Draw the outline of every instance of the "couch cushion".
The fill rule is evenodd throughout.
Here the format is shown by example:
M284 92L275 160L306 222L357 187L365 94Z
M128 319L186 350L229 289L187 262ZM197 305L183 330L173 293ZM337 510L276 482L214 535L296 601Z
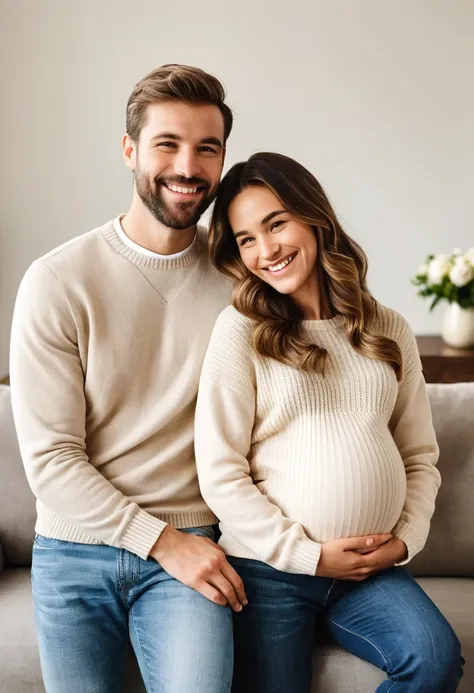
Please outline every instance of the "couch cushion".
M4 567L4 557L3 550L1 544L0 545L0 573L3 571Z
M29 568L16 568L5 570L0 576L0 693L46 693L42 681L37 645L37 640L31 592L30 572ZM132 654L128 659L125 678L124 690L128 693L145 693L135 658Z
M30 581L30 572L28 568L17 568L15 569L6 569L0 576L0 693L44 693L40 669L36 635L34 623Z
M3 547L5 560L8 565L25 566L30 564L36 514L34 497L26 480L16 436L11 408L10 387L0 384L0 541Z
M428 388L434 424L440 449L439 469L442 477L442 482L436 502L436 508L432 521L430 534L425 549L409 564L413 574L419 576L465 576L474 577L474 504L473 500L474 478L474 383L459 383L455 384L429 384Z

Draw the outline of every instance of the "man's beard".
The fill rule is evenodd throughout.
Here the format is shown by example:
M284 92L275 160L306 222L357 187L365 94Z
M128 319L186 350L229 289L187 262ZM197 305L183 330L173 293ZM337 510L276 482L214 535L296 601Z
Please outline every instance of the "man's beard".
M208 183L201 178L191 178L175 177L155 180L153 191L149 180L137 165L135 173L135 182L137 193L146 207L159 222L170 228L181 230L194 226L215 198L216 190L209 191ZM194 201L176 203L171 207L165 200L162 193L162 188L164 182L175 185L187 185L191 187L204 187L203 196L197 207Z

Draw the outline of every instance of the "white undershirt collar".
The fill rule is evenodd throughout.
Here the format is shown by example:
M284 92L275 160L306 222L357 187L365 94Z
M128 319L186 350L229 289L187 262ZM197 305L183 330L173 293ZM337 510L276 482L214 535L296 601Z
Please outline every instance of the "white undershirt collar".
M141 246L128 237L124 231L121 224L121 219L125 215L121 215L113 220L114 229L122 242L127 246L136 252L146 257L162 260L174 260L183 257L188 254L193 247L197 240L197 232L195 235L190 245L182 251L168 255L159 254Z

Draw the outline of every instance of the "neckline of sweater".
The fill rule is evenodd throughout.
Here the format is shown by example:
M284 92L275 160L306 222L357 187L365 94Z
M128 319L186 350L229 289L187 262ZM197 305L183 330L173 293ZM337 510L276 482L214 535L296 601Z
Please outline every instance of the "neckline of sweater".
M206 247L206 239L207 233L206 229L198 225L195 239L189 247L188 251L179 257L170 259L149 257L135 250L124 243L115 230L113 220L104 227L102 232L105 239L118 253L134 264L143 267L162 270L183 268L193 264L202 254Z
M328 319L312 320L304 320L300 323L304 329L308 331L323 331L334 330L340 328L344 323L344 317L341 315L337 315L332 318Z

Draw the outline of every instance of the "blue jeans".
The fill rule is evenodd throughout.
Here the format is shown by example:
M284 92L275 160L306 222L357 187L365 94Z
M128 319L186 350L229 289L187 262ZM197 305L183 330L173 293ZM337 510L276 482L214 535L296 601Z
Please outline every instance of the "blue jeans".
M230 609L213 604L200 594L171 577L155 560L144 561L130 552L103 545L88 545L62 541L36 536L33 550L32 575L33 595L43 677L47 693L120 693L123 689L123 675L129 638L133 646L148 693L228 693L231 688L233 661L232 620ZM215 527L200 527L183 531L215 539Z
M376 689L379 693L453 693L462 675L462 660L459 642L451 627L434 604L403 567L394 567L362 582L343 581L280 572L262 562L228 556L230 562L243 579L249 603L242 612L234 615L235 656L233 693L309 693L311 685L312 659L317 624L324 623L332 639L346 650L382 669L389 677Z

